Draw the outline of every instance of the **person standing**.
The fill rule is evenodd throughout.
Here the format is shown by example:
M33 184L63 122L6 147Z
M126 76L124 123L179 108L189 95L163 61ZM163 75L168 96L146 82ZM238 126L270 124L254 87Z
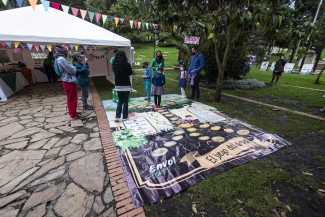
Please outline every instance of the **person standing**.
M190 99L195 99L198 101L200 97L200 88L199 90L200 74L201 70L205 67L205 62L203 54L198 51L198 47L197 46L193 46L191 49L192 55L189 68L188 69L188 73L191 77L193 76L191 75L195 73L194 82L192 90L192 97L191 95Z
M157 51L156 53L156 57L152 60L151 65L152 70L152 74L153 76L156 72L156 69L159 67L164 67L164 59L162 55L162 52L161 51Z
M142 65L143 65L144 71L144 75L141 77L143 77L145 89L147 97L144 99L149 102L151 101L151 97L150 92L151 92L150 88L151 80L152 76L151 69L148 65L148 62L146 61L144 61Z
M117 49L114 49L113 51L113 55L110 60L110 64L113 64L114 59L116 55ZM112 75L113 73L113 77L115 77L114 71L113 69Z
M49 52L49 53L45 59L44 58L43 65L45 70L47 74L48 80L50 83L51 81L51 77L53 82L55 81L55 72L53 67L55 58L53 56L53 52Z
M68 52L66 48L61 45L56 45L55 50L57 57L56 61L58 66L59 71L62 73L62 84L67 96L67 104L70 117L74 119L82 119L82 115L81 117L77 112L78 95L77 92L76 75L77 71L76 67L70 64L67 60L67 54Z
M274 68L272 80L270 84L273 84L273 82L276 76L276 79L275 84L276 84L284 71L285 63L286 65L286 60L285 60L283 55L281 55L279 60L276 63Z
M178 86L180 87L181 91L181 96L182 98L186 98L186 94L185 90L186 86L186 82L187 72L186 65L182 64L180 70L180 78Z
M77 72L77 84L80 86L81 90L81 99L83 104L83 108L86 110L93 110L93 107L89 105L87 101L88 97L89 77L90 70L87 61L88 60L85 56L85 63L83 63L82 64L84 55L78 52L76 52L72 55L73 59L73 64L76 68Z
M122 50L118 50L114 59L113 64L113 70L115 74L115 88L117 92L118 96L118 103L117 105L115 121L118 122L121 117L122 111L123 113L123 120L127 120L128 116L128 101L130 92L132 89L130 79L130 77L133 73L132 68L130 64L124 51ZM122 106L123 104L123 108L122 110Z
M154 101L155 103L154 108L160 108L161 100L161 95L165 94L164 93L164 89L163 86L164 86L166 82L165 80L165 76L163 73L163 67L161 66L159 67L158 67L156 72L152 79L152 84L151 95L154 95Z

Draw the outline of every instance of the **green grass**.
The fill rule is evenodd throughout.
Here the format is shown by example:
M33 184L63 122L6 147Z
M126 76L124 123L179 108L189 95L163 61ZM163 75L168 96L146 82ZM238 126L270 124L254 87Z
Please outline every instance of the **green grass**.
M325 49L322 51L321 58L325 59Z
M136 53L135 52L134 58L134 62L140 62L140 66L136 66L134 63L133 66L135 68L141 68L142 66L142 62L145 61L149 62L149 64L150 64L154 57L154 48L153 43L140 43L136 44L132 44ZM164 59L165 68L169 68L173 67L178 64L178 51L179 50L174 47L160 47L159 44L157 48L156 46L156 50L160 50L162 53L165 60Z

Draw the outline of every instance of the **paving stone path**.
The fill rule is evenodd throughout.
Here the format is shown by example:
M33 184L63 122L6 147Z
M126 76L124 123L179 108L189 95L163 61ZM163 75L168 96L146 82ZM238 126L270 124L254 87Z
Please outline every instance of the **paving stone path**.
M111 187L96 115L95 111L84 111L81 106L77 110L87 117L83 120L71 120L67 113L66 96L60 83L44 83L30 86L17 93L4 102L0 102L0 216L11 217L36 217L41 216L52 217L56 216L69 217L93 216L110 217L116 217L114 196ZM92 98L91 93L88 101L92 104Z

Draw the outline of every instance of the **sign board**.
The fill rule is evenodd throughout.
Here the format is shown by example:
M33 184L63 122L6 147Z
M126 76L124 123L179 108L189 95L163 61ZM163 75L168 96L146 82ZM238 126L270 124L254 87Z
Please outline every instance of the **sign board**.
M261 71L266 71L268 67L269 62L262 62L260 68Z
M284 68L284 73L292 73L292 71L294 67L295 64L293 63L286 63L286 64Z
M273 72L275 67L276 62L272 62L271 67L270 66L269 71Z
M304 64L300 72L301 75L310 75L313 69L314 64Z
M200 38L201 37L191 36L185 36L184 43L187 44L199 44Z

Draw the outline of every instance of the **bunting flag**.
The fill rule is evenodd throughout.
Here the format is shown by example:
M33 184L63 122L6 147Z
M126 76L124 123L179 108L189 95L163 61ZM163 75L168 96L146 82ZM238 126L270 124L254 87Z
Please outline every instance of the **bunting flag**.
M121 23L123 23L124 19L125 18L120 18Z
M119 19L118 17L114 17L115 23L117 27Z
M7 46L7 47L11 48L11 42L5 42Z
M87 50L88 48L88 46L87 45L83 45L84 50Z
M87 11L85 10L80 9L80 14L81 12L82 19L85 19L85 17L87 13Z
M40 45L36 44L34 44L34 49L35 47L36 51L40 51L39 50Z
M46 45L47 49L50 51L52 51L52 45Z
M133 28L133 24L134 22L135 21L131 20L130 21L131 30Z
M153 24L149 23L150 29L152 29L152 25Z
M107 15L102 15L103 24L105 24L107 17Z
M18 47L20 43L21 42L14 41L14 47L17 48L18 48Z
M30 51L31 49L32 51L33 44L27 44L27 45Z
M40 45L41 50L44 52L45 50L45 45Z
M72 13L74 16L77 16L79 9L77 8L71 7Z
M21 48L25 48L26 46L26 44L24 43L20 43Z
M2 0L3 4L6 5L7 5L8 0Z
M150 24L146 23L146 28L149 29L149 25Z
M7 48L7 44L4 42L0 42L0 43L3 47Z
M100 19L101 15L102 14L96 13L95 14L97 24L98 23Z
M88 10L88 14L91 22L93 21L94 16L94 12L89 12Z
M128 24L129 22L129 20L127 19L125 19L125 23Z
M37 0L29 0L30 5L31 5L33 10L35 10L35 7L37 3Z
M138 22L136 21L134 21L134 27L137 28L137 26Z
M41 0L41 2L46 12L47 11L48 11L50 3L50 1L45 0Z
M89 45L88 47L91 52L93 49L92 45Z
M17 3L19 7L22 7L23 0L16 0Z
M141 22L138 22L138 28L142 27L141 26Z
M145 23L146 22L142 22L142 29L144 29Z
M70 45L66 44L64 46L68 51L69 46Z
M109 16L110 21L113 21L113 16Z
M51 0L51 3L52 7L58 10L60 9L61 4L56 2L52 2Z
M61 5L62 9L65 13L69 13L69 9L70 7L65 5Z
M74 45L75 50L78 50L79 45L78 47L78 45Z
M69 45L71 51L72 50L73 50L74 45L72 44Z
M96 50L97 48L97 46L95 45L93 45L93 49Z

